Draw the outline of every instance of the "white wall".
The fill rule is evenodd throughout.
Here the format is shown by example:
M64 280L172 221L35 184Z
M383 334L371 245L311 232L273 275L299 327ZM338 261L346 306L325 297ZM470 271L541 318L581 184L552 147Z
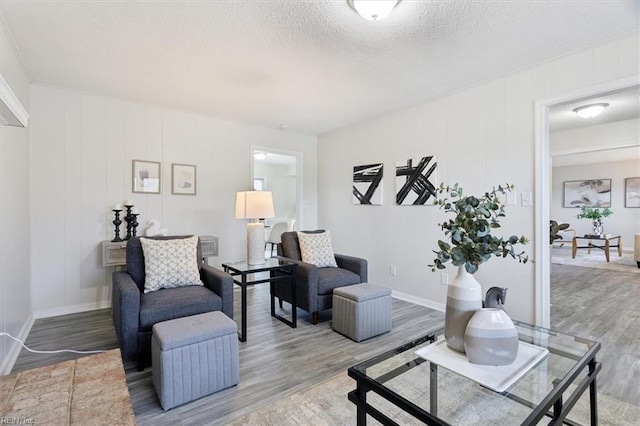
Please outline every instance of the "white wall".
M534 104L536 100L563 95L598 84L639 74L639 33L633 33L626 37L560 58L509 76L458 92L434 101L387 115L320 136L318 142L319 160L319 226L331 230L335 251L366 257L369 261L370 281L391 287L396 294L442 309L446 298L446 288L440 284L440 274L431 272L427 265L432 262L436 241L444 236L437 225L445 216L433 206L415 207L395 206L394 169L396 160L426 155L438 155L438 181L462 184L467 193L483 192L493 185L506 182L514 183L519 191L534 192ZM507 309L514 318L532 322L534 318L534 265L522 265L510 260L494 259L482 266L476 275L485 290L496 285L509 287ZM384 204L380 206L351 205L352 166L384 162ZM518 233L534 238L534 207L507 206L507 217L503 222L503 234ZM397 277L389 276L389 264L397 265ZM536 241L532 241L526 251L533 254ZM447 270L451 279L455 271L450 266Z
M304 221L307 226L315 227L317 219L316 206L317 192L316 137L301 135L229 121L48 87L32 86L31 167L32 284L34 312L39 317L109 306L111 269L101 267L100 241L113 238L112 205L131 198L142 213L138 219L141 224L155 218L173 234L191 233L217 236L219 240L219 257L210 259L211 264L219 266L221 262L244 258L246 247L246 222L234 219L235 192L251 189L251 144L302 152L304 157ZM131 188L131 159L161 161L161 194L133 194ZM197 164L197 196L171 195L171 163Z
M569 223L571 227L576 230L577 235L592 233L592 221L587 219L577 219L576 216L581 209L563 207L563 181L570 181L592 179L611 179L611 209L614 214L607 218L603 219L604 232L622 236L623 248L628 249L633 249L633 239L635 234L640 232L640 208L625 208L625 178L634 177L640 177L640 161L635 160L608 162L593 164L557 167L552 168L552 187L551 218L561 223Z
M9 333L22 339L26 338L33 321L31 299L29 267L29 169L29 128L0 126L0 331ZM29 113L29 80L15 52L13 44L6 31L0 18L0 72L27 111ZM19 352L19 345L5 337L0 337L0 374L8 374Z

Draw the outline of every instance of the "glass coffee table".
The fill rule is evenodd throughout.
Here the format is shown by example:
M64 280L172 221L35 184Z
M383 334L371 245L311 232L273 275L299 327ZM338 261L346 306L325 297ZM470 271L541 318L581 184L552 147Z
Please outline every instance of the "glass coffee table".
M444 339L443 330L436 331L350 368L347 373L356 381L356 389L348 393L349 400L357 406L358 425L366 425L367 413L381 423L391 425L421 422L431 425L482 424L493 425L578 424L566 418L585 390L589 388L589 415L591 425L597 425L597 408L596 377L602 365L595 360L601 343L515 321L521 345L539 348L545 354L519 373L517 379L500 393L467 377L466 372L444 367L417 354L427 352ZM481 366L490 372L489 376L505 367Z
M588 254L590 254L593 247L604 251L606 261L610 263L610 248L617 248L618 256L622 258L622 240L620 235L603 237L595 235L586 235L582 237L578 236L574 236L572 240L572 258L576 258L577 249L588 248ZM579 246L579 240L587 240L587 246ZM610 244L615 240L617 240L617 244Z

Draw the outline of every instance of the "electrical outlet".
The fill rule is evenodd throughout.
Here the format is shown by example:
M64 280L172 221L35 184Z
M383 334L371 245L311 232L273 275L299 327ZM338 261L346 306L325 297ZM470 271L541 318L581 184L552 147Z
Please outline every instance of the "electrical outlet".
M389 270L391 276L396 276L397 272L396 269L396 265L391 264Z
M449 278L447 273L442 272L441 275L441 284L444 285L448 285L449 283Z

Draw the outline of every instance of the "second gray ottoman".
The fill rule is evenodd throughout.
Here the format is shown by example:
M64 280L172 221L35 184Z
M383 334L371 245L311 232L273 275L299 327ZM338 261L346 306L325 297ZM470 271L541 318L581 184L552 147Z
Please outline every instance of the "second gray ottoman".
M153 326L152 347L152 380L159 397L162 408L166 410L237 384L239 380L239 360L237 326L234 321L221 312L217 311L157 323Z
M332 329L358 342L378 335L390 331L392 327L392 301L390 289L367 283L336 288L333 292L332 307Z

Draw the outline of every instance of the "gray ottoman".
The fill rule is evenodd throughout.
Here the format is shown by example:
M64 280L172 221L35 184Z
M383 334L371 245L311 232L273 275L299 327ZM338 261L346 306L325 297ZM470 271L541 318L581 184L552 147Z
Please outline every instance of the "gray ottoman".
M392 301L390 289L367 283L335 288L333 292L332 307L332 329L358 342L378 335L390 331L392 327Z
M217 311L157 323L153 326L152 347L152 380L159 397L162 408L167 410L237 384L239 380L239 361L237 327L234 321L221 312Z

